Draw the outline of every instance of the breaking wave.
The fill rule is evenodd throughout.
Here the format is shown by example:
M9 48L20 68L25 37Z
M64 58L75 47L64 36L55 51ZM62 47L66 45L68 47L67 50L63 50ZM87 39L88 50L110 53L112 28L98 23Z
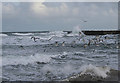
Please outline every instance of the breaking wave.
M33 33L11 33L15 35L24 36L33 35Z
M118 73L119 71L118 70L114 70L107 66L100 66L98 67L91 64L87 65L85 65L80 68L80 72L81 71L79 74L75 75L72 76L67 79L63 80L66 81L99 81L97 80L106 81L117 81L118 79ZM104 83L103 81L102 83Z
M82 67L81 66L81 71L82 71L80 75L89 74L100 77L105 78L107 77L107 73L111 72L110 71L110 68L106 66L104 67L97 67L93 65L89 64L90 65L86 65Z
M0 34L0 36L9 36L6 34Z
M41 64L39 63L49 63L51 59L51 57L56 57L56 55L50 55L38 54L34 54L36 55L24 56L25 55L21 56L9 56L3 57L3 61L2 59L3 63L2 61L3 66L8 65L19 65L20 64L25 65L30 64L37 63Z

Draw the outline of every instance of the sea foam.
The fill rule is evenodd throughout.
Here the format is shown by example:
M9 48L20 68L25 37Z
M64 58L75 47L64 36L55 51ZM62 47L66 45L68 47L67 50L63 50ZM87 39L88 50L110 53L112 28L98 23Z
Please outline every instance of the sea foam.
M90 65L86 65L82 67L81 66L81 71L82 71L80 75L89 74L94 75L99 77L106 78L107 77L107 73L111 72L110 71L110 68L106 66L104 67L97 67L93 65L89 64Z
M13 33L11 34L23 36L33 35L33 33Z
M49 63L51 59L51 57L56 57L56 55L52 55L38 54L34 54L36 55L24 56L25 55L21 56L7 56L3 57L3 61L2 59L3 63L2 65L16 65L20 64L24 65L31 64L39 62L40 63ZM57 56L58 56L58 55L57 54Z
M0 36L9 36L6 34L0 34Z

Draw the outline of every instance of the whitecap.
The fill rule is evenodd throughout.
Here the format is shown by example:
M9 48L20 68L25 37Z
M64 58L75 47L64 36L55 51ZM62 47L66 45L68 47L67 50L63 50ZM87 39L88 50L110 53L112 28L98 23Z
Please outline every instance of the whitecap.
M0 36L9 36L6 34L0 34Z
M81 67L81 71L82 71L80 75L89 74L97 76L104 78L105 78L109 75L106 74L110 72L110 68L106 66L104 67L97 67L93 65L89 64L90 65L85 65Z
M64 32L62 31L55 31L51 32L48 34L56 36L57 37L63 37L64 36Z
M73 33L65 35L69 37L79 36L79 34L75 34L74 32L74 34Z
M21 56L7 56L3 57L3 61L2 59L3 63L2 61L3 64L1 65L16 65L20 64L24 65L36 63L36 62L43 63L49 63L51 59L51 57L55 57L57 55L52 55L38 54L34 54L36 55L24 56L25 55Z
M33 35L33 33L32 33L13 33L11 34L18 35L24 36Z

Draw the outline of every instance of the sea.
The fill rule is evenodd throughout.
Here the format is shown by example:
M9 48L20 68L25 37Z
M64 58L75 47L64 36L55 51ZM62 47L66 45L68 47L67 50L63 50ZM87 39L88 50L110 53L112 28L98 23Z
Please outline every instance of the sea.
M0 35L2 38L2 54L0 58L2 58L2 64L1 62L0 68L2 68L2 79L6 81L63 81L71 79L77 78L84 75L90 75L93 77L91 78L98 77L103 78L103 79L111 77L109 76L111 75L107 73L111 73L111 70L118 71L118 67L119 63L118 58L118 48L119 50L118 42L120 41L118 38L118 34L95 35L85 35L84 33L78 34L80 33L69 33L61 31L52 31L50 32L43 32L45 33L39 32L31 32L21 33L17 32L5 33L1 33ZM116 76L118 75L116 73L110 76ZM118 80L118 78L116 79L111 79L114 80Z

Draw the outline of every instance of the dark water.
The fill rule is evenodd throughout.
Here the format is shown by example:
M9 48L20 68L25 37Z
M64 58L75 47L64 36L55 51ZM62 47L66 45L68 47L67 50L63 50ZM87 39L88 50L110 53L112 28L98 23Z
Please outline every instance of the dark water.
M58 32L42 33L20 33L2 34L2 50L3 54L2 55L2 68L3 78L10 81L59 81L67 79L72 76L79 74L83 71L83 75L89 73L93 76L102 78L106 78L110 75L106 74L109 73L111 69L116 70L118 70L118 35L109 35L89 36L83 35L79 36L78 34L72 34L74 33L69 34L59 31ZM33 36L41 39L37 39L35 43L33 39L30 38ZM91 40L91 42L89 46L85 46L89 44L89 40ZM97 39L99 39L104 40L98 42ZM55 42L59 42L57 46ZM48 41L51 37L53 38L49 41ZM64 45L63 46L63 41L65 41ZM97 44L94 43L96 40Z

